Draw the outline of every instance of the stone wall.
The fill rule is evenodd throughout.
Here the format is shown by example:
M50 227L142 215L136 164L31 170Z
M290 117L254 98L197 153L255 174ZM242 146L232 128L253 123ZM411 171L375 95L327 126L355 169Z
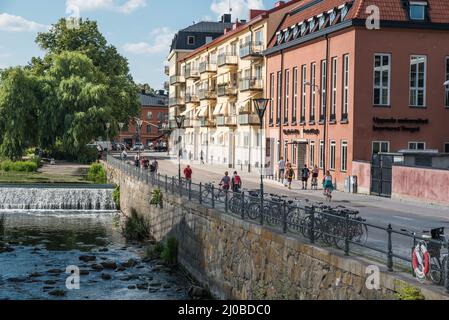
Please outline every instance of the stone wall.
M150 222L152 233L157 240L161 240L170 235L176 236L179 244L179 261L194 277L207 286L216 297L222 299L335 299L339 300L350 299L391 299L397 289L397 280L417 284L410 276L388 273L381 266L380 290L368 290L366 286L366 268L373 263L361 259L344 257L337 252L331 252L312 245L302 243L293 236L288 236L248 222L207 209L178 196L174 196L162 189L164 197L163 209L153 207L149 205L151 190L149 186L111 168L108 170L110 179L121 186L121 206L124 213L129 214L133 208ZM445 297L425 288L420 288L427 299L439 299Z

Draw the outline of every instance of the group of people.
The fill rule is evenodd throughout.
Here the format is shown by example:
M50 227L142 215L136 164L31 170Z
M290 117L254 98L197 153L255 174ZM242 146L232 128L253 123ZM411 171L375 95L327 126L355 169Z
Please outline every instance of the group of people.
M159 168L159 164L156 158L150 164L150 161L148 157L139 157L139 155L136 155L134 158L134 165L139 168L146 170L151 170L149 171L153 174L157 174Z
M310 178L312 178L311 186L312 190L318 190L318 179L320 170L316 164L312 170L306 164L301 171L302 190L307 190ZM292 183L296 176L295 171L293 168L292 164L284 160L282 156L278 164L279 168L279 176L282 182L284 180L284 185L290 189L291 189ZM331 174L329 169L323 179L323 189L327 192L332 192L334 187L333 184L333 179Z
M243 184L242 185L242 180L237 171L234 172L232 177L229 176L229 172L226 171L224 175L219 184L222 190L227 191L232 190L232 192L240 192ZM184 174L184 178L188 181L192 181L192 177L193 171L190 165L187 165L183 172Z

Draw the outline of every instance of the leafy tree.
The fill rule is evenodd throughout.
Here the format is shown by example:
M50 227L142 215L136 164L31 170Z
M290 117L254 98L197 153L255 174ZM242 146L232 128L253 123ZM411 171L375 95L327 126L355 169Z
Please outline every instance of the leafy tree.
M155 96L156 94L156 90L153 89L149 84L145 83L146 84L137 84L137 86L139 93L146 93L144 94Z

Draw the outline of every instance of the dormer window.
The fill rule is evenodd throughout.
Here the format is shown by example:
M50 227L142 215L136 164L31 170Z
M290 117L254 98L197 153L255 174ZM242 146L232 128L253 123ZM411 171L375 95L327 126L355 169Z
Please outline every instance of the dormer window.
M345 5L341 10L341 21L344 20L348 13L349 9L348 5Z
M334 10L333 9L330 13L329 20L330 18L330 24L331 26L334 22L336 18L336 11Z
M298 35L299 31L299 27L296 25L293 29L293 38L296 38Z
M310 32L313 32L314 29L316 24L315 21L315 19L313 19L309 21L309 28Z
M287 28L284 32L285 41L287 42L289 39L290 34L290 30L288 29Z
M426 20L426 16L427 2L423 1L410 1L409 6L409 15L411 20L422 21Z
M301 26L301 36L304 36L307 30L307 26L306 23L303 23Z
M282 43L283 38L283 34L281 31L277 36L277 43L280 44Z
M326 18L324 14L320 16L319 19L319 29L322 29L324 26L326 19Z

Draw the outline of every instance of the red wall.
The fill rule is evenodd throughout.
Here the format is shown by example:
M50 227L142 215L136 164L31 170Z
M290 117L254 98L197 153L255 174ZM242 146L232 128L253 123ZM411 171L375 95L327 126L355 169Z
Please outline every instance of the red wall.
M407 198L427 202L434 202L446 204L449 204L448 188L449 174L449 170L443 170L419 168L399 166L393 166L393 185L392 187L393 197L398 198Z
M371 193L370 192L371 186L371 163L367 162L353 161L352 164L352 174L353 176L357 176L358 182L358 193L367 194Z

